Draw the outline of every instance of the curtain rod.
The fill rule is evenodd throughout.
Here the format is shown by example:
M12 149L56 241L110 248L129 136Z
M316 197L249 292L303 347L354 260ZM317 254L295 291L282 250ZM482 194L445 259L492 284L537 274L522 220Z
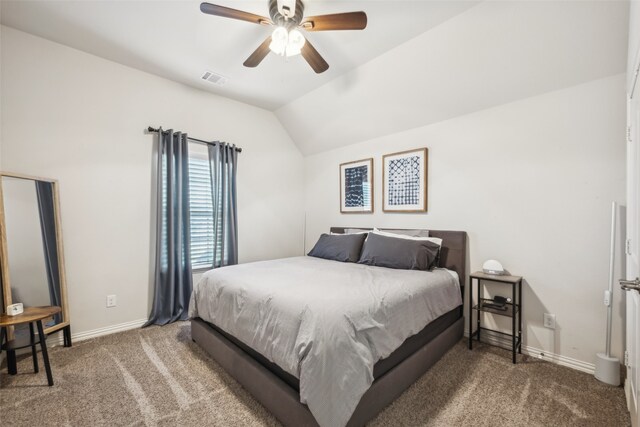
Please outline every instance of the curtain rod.
M217 143L216 142L206 141L194 138L188 136L188 139L202 143L210 145L217 145ZM160 130L149 126L147 129L148 132L159 133ZM236 147L235 146L235 150L240 153L241 151L242 153L242 148Z

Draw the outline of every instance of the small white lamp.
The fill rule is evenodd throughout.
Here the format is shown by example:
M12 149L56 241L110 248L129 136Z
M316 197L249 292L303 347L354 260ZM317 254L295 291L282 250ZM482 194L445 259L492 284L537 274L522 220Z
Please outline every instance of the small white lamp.
M483 272L487 274L498 275L504 275L505 271L501 263L496 260L487 260L483 265Z

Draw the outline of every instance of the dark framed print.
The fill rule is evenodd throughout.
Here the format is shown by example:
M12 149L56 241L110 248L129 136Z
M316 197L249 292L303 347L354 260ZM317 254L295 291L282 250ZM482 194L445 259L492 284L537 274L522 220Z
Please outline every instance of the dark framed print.
M341 213L373 213L373 158L361 160L340 164L340 193Z
M427 188L428 154L427 147L413 150L383 155L383 212L427 212Z

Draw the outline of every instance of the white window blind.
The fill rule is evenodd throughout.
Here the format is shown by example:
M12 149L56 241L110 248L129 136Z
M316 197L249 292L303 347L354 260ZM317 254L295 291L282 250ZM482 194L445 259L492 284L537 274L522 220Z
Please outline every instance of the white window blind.
M212 186L210 170L210 164L206 147L196 143L189 143L189 186L190 208L190 252L192 269L209 269L221 264L223 254L221 238L217 242L214 232L214 221L218 220L218 226L221 227L222 221L222 214L221 209L214 216L211 190ZM162 174L163 191L162 196L163 210L166 211L167 196L166 191L166 183L167 175L166 162L163 161ZM167 219L163 215L162 224L162 232L163 240L167 238ZM162 265L167 266L167 257L166 250L163 250L161 259ZM217 245L216 258L214 261L214 249Z
M191 268L195 269L200 268L210 268L213 264L213 247L214 243L213 228L213 204L211 200L211 174L209 171L209 160L191 156L189 156L189 209L191 217Z
M209 159L198 152L194 144L190 144L190 150L194 154L190 154L189 163L190 206L191 250L191 261L193 269L211 268L215 265L220 265L220 259L222 254L221 241L216 242L214 231L214 220L221 215L214 215L212 199L212 186ZM217 259L214 261L214 248L217 244Z

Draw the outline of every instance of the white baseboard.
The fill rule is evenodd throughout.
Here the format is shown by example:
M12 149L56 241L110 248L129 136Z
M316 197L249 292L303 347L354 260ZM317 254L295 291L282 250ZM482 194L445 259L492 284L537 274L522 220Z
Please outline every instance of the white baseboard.
M100 328L82 332L74 333L72 335L72 343L86 340L118 332L139 328L149 320L145 318ZM54 346L63 344L63 333L61 330L60 332L46 340L48 344Z
M595 368L594 364L569 357L557 354L530 346L522 345L522 353L532 357L536 357L543 360L590 374L594 374ZM148 319L139 319L132 321L77 333L72 335L72 343L110 334L138 328L145 324ZM503 346L508 343L503 339L502 340L493 335L485 334L483 341L492 344ZM62 332L60 332L57 338L47 340L48 344L54 346L63 344ZM465 329L464 336L468 338L468 329ZM3 357L0 354L0 363Z
M557 354L530 346L522 345L522 353L527 355L533 357L563 366L594 375L595 364ZM498 345L504 348L509 348L512 343L506 341L506 339L501 339L489 333L485 333L481 341L491 344ZM465 330L465 338L469 336L467 328ZM508 347L505 347L505 343Z

